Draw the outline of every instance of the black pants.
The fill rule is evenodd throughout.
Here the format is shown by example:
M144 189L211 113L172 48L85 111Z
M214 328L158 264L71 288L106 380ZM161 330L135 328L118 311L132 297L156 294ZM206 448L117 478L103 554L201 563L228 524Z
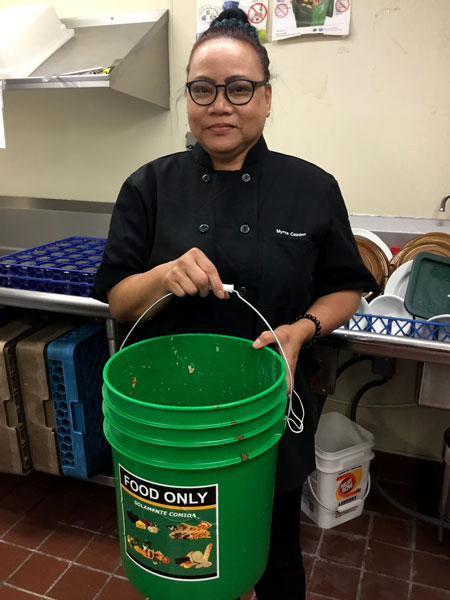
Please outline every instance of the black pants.
M271 541L268 564L262 577L255 587L256 594L258 600L305 600L306 588L305 577L300 548L300 516L301 488L292 491L275 494L273 511Z

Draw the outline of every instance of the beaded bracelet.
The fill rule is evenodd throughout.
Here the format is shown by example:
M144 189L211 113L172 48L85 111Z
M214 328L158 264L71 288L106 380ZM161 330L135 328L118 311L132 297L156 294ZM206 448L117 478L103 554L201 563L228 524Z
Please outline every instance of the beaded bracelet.
M314 334L311 340L302 345L302 350L309 348L314 344L319 337L321 333L321 325L319 319L313 315L309 313L304 313L306 314L301 315L292 321L292 324L300 320L305 318L311 320L315 325L316 329Z

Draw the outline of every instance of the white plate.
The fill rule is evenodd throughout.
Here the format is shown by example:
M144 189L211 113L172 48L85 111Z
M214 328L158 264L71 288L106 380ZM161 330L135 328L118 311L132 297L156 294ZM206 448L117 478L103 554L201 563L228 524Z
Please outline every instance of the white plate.
M434 316L427 321L432 322L446 324L434 327L434 330L436 330L436 340L441 341L450 342L450 314L440 315Z
M411 260L399 266L391 275L388 279L385 286L384 293L385 294L398 296L404 299L406 295L407 288L413 261Z
M403 298L395 295L388 295L384 294L376 298L369 303L369 310L372 315L383 316L402 319L413 319L413 316L405 309ZM411 323L406 323L399 324L388 319L379 318L372 323L372 329L377 333L381 333L400 336L408 336L411 329Z
M369 230L357 228L353 228L352 231L354 235L358 235L370 240L376 244L383 252L386 256L388 260L392 260L392 252L389 247L385 244L381 238L374 233Z
M350 320L349 326L350 330L361 331L365 331L367 327L368 321L365 317L356 317L352 316ZM370 312L369 308L369 304L365 298L361 298L360 303L355 313L362 314L366 314Z

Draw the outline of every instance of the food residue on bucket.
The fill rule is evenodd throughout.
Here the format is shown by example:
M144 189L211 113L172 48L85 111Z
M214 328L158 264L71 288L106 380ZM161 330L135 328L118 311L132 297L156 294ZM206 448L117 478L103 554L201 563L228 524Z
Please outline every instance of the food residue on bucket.
M245 461L248 460L248 454L246 454L241 451L241 459L243 463Z
M188 370L191 375L195 370L195 369L192 365L188 365Z
M236 436L235 438L237 441L241 441L245 439L245 436L243 435L238 435L240 436Z
M216 346L216 352L219 352L220 350L219 346Z
M133 377L131 387L130 396L133 396L134 389L136 385L137 381L137 378L135 377Z

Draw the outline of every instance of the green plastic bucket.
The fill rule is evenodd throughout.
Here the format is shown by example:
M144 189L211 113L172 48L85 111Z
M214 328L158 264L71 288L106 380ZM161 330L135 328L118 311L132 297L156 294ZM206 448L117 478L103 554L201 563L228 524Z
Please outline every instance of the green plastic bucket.
M323 0L317 5L306 4L301 0L294 0L292 5L297 27L302 27L323 26L329 10L329 0Z
M248 591L263 574L268 555L277 445L285 427L286 388L284 364L280 356L269 348L253 350L251 341L233 337L208 334L188 334L161 337L147 340L121 350L109 360L104 369L103 403L105 435L112 447L117 499L119 533L123 567L131 583L143 594L153 600L174 600L192 598L199 600L232 600Z

